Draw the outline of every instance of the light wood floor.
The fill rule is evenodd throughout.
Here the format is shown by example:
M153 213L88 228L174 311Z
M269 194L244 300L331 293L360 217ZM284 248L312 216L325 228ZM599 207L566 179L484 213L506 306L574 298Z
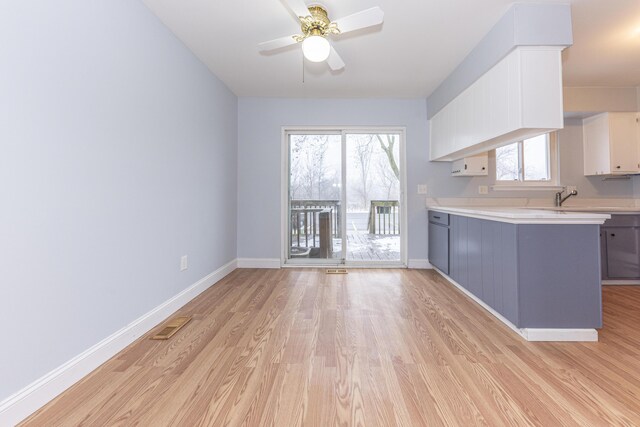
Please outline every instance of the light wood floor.
M607 287L604 291L604 324L599 343L527 343L430 270L353 270L347 275L325 275L322 270L267 270L239 269L179 311L195 318L168 343L141 339L24 422L24 426L201 425L345 426L358 425L449 426L500 425L583 426L640 425L640 287Z

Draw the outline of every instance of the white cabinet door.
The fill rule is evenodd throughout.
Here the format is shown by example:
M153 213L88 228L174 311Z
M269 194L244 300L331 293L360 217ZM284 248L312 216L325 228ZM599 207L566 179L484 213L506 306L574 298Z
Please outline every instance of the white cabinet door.
M444 136L444 140L447 145L455 147L457 143L457 138L455 126L455 112L453 108L446 108L441 112L445 113L443 115Z
M609 135L611 159L610 163L611 173L634 173L639 170L638 135L638 124L636 120L636 113L609 113Z
M490 100L489 104L490 116L488 125L490 134L503 134L508 132L509 118L509 87L507 83L509 78L508 74L509 70L508 65L505 61L496 65L489 76Z
M584 162L584 175L588 176L595 175L610 174L609 126L608 115L605 113L585 119L583 121L583 140Z
M474 86L473 101L473 107L472 107L474 123L473 124L474 133L479 140L485 140L489 138L491 134L489 130L490 105L489 86L489 78L485 75L479 79L477 84Z
M640 134L637 113L603 113L583 120L584 175L623 174L637 173L640 169Z
M455 125L456 140L455 149L461 149L469 146L474 143L474 135L473 135L469 125L472 120L473 111L472 110L473 106L471 102L471 91L468 89L458 96L455 101Z
M482 153L477 155L463 158L452 162L452 176L488 176L488 153Z
M437 120L432 121L431 126L442 129L432 129L430 160L453 160L475 153L489 150L508 143L538 135L544 130L554 130L562 127L562 112L560 74L561 65L560 56L561 47L539 48L521 46L504 58L439 111ZM522 57L528 58L536 64L541 63L533 72L523 70Z

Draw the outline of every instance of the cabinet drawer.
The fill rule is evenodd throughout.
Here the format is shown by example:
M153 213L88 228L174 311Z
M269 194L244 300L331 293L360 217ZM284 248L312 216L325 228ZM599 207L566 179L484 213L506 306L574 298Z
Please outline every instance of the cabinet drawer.
M605 222L602 226L603 228L612 227L640 227L640 215L619 215L613 214L611 219L605 221Z
M449 224L449 214L443 213L436 211L431 211L431 209L428 213L429 217L429 222L440 224L448 226Z

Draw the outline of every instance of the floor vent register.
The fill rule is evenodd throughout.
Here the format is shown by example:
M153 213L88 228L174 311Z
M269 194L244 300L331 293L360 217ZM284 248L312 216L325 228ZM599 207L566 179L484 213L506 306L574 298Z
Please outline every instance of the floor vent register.
M180 317L176 317L167 322L157 334L151 337L151 339L156 340L167 340L177 333L177 332L191 320L191 316L184 316Z

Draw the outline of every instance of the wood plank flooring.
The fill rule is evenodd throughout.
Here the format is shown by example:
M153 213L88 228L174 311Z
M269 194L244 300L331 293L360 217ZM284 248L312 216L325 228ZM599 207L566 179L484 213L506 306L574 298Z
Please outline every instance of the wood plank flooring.
M152 341L145 336L26 420L23 426L324 426L505 426L623 426L640 425L640 287L606 287L604 291L604 324L598 343L527 343L454 288L433 270L350 270L349 275L327 275L320 269L288 269L274 270L238 269L179 311L178 315L192 315L194 319L169 341Z

